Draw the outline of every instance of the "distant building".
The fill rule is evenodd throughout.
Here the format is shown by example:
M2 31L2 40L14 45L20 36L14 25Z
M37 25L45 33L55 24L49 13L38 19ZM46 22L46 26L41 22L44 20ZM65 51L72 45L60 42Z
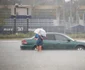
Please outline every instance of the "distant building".
M21 2L20 2L18 6L18 4L12 5L8 5L8 9L11 9L9 10L10 18L6 19L5 18L5 22L8 24L4 25L5 26L1 29L6 32L7 31L24 32L28 32L29 30L31 31L37 28L43 27L45 30L50 31L65 32L66 29L71 28L71 27L76 25L77 24L82 24L84 27L85 23L85 6L83 5L78 5L74 3L72 5L76 7L71 8L70 2L66 3L62 0L39 0L41 1L35 0L21 0ZM3 5L0 5L0 9L4 7Z

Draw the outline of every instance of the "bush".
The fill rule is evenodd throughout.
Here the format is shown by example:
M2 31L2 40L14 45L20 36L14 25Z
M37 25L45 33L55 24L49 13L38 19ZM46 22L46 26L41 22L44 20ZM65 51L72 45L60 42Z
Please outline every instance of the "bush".
M70 37L74 38L78 38L85 39L85 34L83 33L84 34L79 33L77 34L69 34Z

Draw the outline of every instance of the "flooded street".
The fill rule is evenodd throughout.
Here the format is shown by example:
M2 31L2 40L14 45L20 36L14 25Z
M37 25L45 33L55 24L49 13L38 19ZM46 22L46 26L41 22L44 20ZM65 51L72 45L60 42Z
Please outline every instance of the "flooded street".
M43 50L42 52L38 52L34 50L20 50L20 44L21 44L20 40L14 40L10 41L12 40L7 41L3 40L4 41L0 40L0 70L85 70L85 51L68 50Z

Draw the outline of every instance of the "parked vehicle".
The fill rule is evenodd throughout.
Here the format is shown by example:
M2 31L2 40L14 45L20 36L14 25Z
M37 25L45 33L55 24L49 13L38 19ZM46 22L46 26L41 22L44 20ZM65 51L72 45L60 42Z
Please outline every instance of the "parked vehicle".
M80 42L73 39L66 35L61 33L49 32L48 32L46 37L43 41L43 50L51 50L64 49L65 50L69 49L69 50L73 49L80 50L85 50L85 43L84 42ZM22 45L20 47L22 50L27 49L33 49L33 51L36 47L36 40L34 38L34 36L30 38L26 38L22 40Z

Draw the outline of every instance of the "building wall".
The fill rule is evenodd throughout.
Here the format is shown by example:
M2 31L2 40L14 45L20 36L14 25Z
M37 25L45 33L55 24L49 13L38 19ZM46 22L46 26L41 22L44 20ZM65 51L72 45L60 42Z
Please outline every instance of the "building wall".
M24 6L20 5L17 7L15 5L11 5L13 6L10 6L11 10L11 15L27 15L28 12L28 15L31 15L31 6L27 5L22 5ZM16 8L16 14L14 14L14 8ZM27 13L27 9L28 7L28 11Z

